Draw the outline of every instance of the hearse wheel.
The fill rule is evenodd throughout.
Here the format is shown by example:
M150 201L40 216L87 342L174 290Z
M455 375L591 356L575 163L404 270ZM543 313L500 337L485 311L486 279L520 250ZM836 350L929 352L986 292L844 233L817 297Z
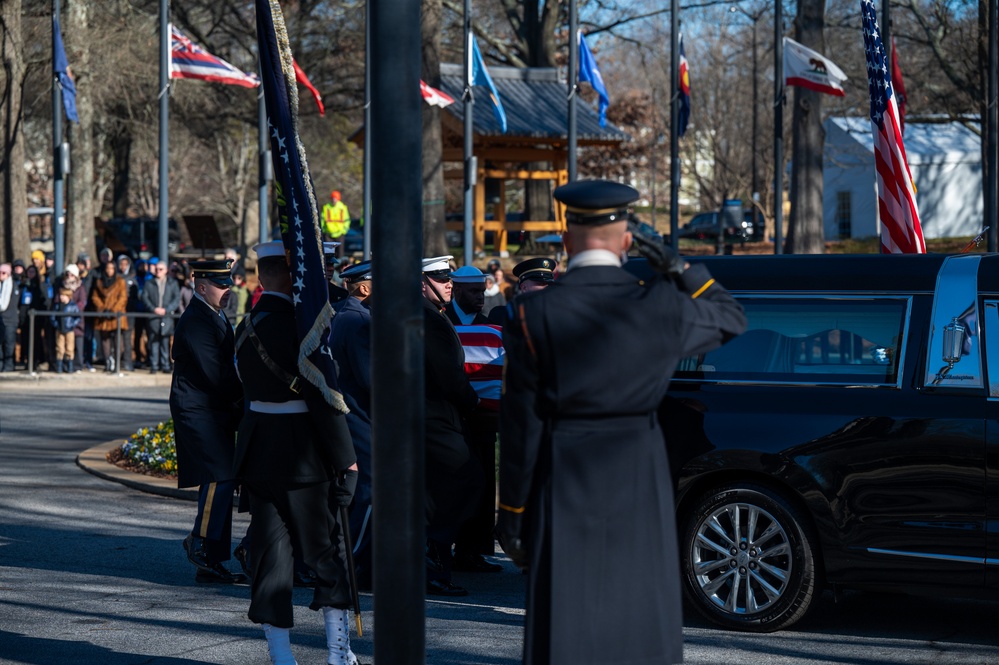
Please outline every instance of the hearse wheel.
M777 493L764 487L750 484L735 484L708 491L696 500L682 533L681 558L685 592L696 608L712 622L731 629L760 632L776 631L790 626L806 614L816 592L815 539L798 510Z

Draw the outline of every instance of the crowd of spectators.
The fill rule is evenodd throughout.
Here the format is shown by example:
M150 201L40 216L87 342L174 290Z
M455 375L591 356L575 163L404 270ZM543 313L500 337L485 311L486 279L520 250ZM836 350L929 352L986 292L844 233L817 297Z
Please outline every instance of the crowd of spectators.
M173 321L183 312L193 296L193 277L186 260L161 264L158 258L133 260L124 253L116 257L108 247L100 251L96 267L87 253L82 252L60 272L55 268L53 255L36 249L27 261L18 258L10 263L0 263L0 372L23 370L71 373L104 371L109 373L130 372L142 369L167 372L172 370L169 350L172 342ZM244 269L237 264L234 273L235 286L226 313L233 325L250 309Z

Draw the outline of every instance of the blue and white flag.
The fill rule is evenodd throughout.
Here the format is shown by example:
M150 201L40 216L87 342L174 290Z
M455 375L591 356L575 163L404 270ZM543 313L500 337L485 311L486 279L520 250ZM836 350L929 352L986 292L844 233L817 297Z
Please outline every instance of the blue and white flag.
M59 81L62 92L62 99L67 119L78 124L79 120L76 104L76 93L75 84L68 71L68 62L62 38L58 17L53 14L53 36L54 40L53 67L53 74Z
M294 66L287 32L278 0L256 0L256 10L259 54L274 170L277 206L282 240L288 254L292 273L295 316L299 341L298 369L302 376L321 391L325 400L343 413L348 412L342 396L336 389L334 362L326 341L333 313L329 300L317 203L304 149L298 130L298 94Z
M601 127L606 127L606 111L609 105L609 97L603 80L595 59L588 47L582 32L578 31L577 36L579 44L579 73L578 77L580 82L587 81L599 95L599 122Z
M489 74L474 36L470 39L472 47L468 65L470 85L487 87L489 91L494 113L503 133L507 132L507 119L497 90Z

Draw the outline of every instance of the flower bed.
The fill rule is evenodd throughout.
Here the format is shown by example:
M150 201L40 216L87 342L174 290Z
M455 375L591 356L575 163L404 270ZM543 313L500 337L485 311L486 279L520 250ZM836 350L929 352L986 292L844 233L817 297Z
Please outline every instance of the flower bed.
M158 423L155 427L143 427L130 436L121 446L112 450L107 456L108 461L120 467L136 472L159 477L176 477L177 466L173 420Z

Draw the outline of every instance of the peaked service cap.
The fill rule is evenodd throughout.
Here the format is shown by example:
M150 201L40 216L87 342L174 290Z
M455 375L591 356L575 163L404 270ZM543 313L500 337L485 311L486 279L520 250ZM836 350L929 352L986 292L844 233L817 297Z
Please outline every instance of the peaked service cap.
M616 182L604 180L584 180L570 183L557 187L554 191L554 197L566 206L566 223L590 226L598 226L627 220L627 206L639 198L638 192L635 188Z
M350 266L344 269L340 273L340 277L345 281L353 283L372 279L372 261L366 260Z
M228 287L233 285L231 274L231 267L233 263L231 259L226 259L222 260L213 260L191 261L190 266L195 278L200 278L207 279L219 286Z
M546 282L550 282L554 281L554 271L557 265L554 259L543 257L539 257L526 260L516 265L513 269L513 274L518 278L521 283L527 280L538 280Z

